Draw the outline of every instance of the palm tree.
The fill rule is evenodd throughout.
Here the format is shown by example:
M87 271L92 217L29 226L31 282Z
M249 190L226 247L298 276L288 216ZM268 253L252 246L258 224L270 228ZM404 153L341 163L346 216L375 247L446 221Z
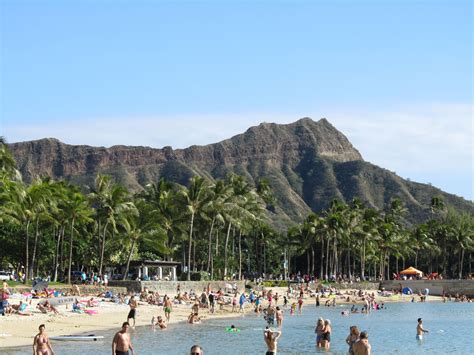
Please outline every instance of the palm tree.
M201 210L207 201L209 193L207 181L203 178L198 176L195 176L190 179L189 187L181 189L181 194L184 199L186 207L190 215L189 228L188 253L188 261L187 280L190 281L191 273L191 257L193 238L193 234L194 220L196 215L201 212Z
M92 221L91 217L93 213L86 198L83 194L79 192L71 191L65 204L65 212L69 219L70 225L69 250L68 275L68 283L71 283L72 265L73 245L74 239L75 223L87 223Z
M0 177L2 180L5 178L17 180L21 180L21 176L19 172L16 168L16 163L7 146L6 141L4 137L0 136Z
M90 195L93 206L96 209L99 226L99 234L101 231L102 236L99 236L100 242L99 274L102 274L104 263L104 259L107 233L110 231L108 229L111 225L113 235L117 230L117 224L125 218L126 214L135 207L129 199L128 191L123 187L117 184L113 184L110 177L99 174L96 178L94 188ZM100 225L102 221L104 224L102 231Z

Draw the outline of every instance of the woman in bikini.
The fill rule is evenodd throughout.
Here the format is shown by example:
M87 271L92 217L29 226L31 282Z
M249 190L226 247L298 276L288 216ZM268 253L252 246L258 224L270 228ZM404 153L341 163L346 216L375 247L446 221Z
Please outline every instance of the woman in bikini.
M330 349L331 333L332 332L331 323L329 319L326 319L324 322L324 330L322 336L322 345L325 349L329 350Z
M45 326L46 325L42 324L39 327L39 333L35 336L33 344L33 351L34 355L54 355L55 353L52 348L45 330Z
M323 341L322 337L324 332L324 320L323 318L319 318L315 329L316 337L316 345L319 349L320 348L323 346Z

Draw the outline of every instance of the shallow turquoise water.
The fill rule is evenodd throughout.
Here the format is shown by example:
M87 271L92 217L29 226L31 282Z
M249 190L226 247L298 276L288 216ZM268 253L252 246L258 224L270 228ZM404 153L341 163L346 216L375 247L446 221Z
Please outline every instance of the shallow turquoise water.
M306 354L325 353L316 350L314 330L316 319L321 316L331 320L333 327L331 351L324 354L347 354L346 336L350 325L357 325L359 329L368 331L373 354L474 354L474 304L460 303L402 303L388 305L388 309L373 312L367 315L355 314L348 316L341 316L341 311L347 307L330 308L307 305L303 310L303 315L290 316L286 311L283 326L283 334L279 342L279 354ZM252 314L232 319L208 320L199 325L176 324L163 331L140 327L133 331L132 338L137 354L187 354L192 344L202 344L206 354L264 354L266 350L263 339L264 320ZM99 333L106 337L106 341L90 343L53 343L57 355L107 354L111 354L111 340L114 332ZM417 317L423 317L425 328L431 331L421 343L415 340ZM3 355L31 354L31 347L2 351ZM241 329L241 333L227 333L224 328L233 323Z

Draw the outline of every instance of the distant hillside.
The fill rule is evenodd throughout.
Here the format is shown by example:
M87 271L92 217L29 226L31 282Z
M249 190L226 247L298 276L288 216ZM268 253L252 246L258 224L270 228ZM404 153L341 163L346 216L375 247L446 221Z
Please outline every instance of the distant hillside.
M304 118L286 125L264 123L250 128L244 133L218 143L175 150L170 147L159 149L143 147L114 146L109 148L67 145L55 139L48 139L10 144L10 148L26 181L30 180L35 176L49 176L55 179L65 179L80 185L92 185L95 175L100 172L112 175L116 181L136 192L148 183L163 177L185 185L190 177L197 174L213 179L225 177L228 173L233 172L244 176L252 182L265 176L270 182L278 201L274 222L281 227L303 219L310 210L318 211L327 207L333 198L349 201L356 196L371 206L381 209L394 197L399 197L409 210L408 219L412 222L424 221L429 214L430 199L436 195L441 195L447 204L474 214L474 204L460 197L446 193L432 186L408 181L387 170L366 162L345 136L323 118L316 122L308 118Z

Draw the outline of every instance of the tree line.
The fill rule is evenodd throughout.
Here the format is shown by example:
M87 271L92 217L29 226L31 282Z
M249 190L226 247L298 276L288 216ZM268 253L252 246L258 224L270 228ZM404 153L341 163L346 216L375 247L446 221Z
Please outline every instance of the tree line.
M340 274L363 277L370 275L386 278L409 263L428 271L439 271L446 275L461 277L471 270L474 224L472 215L458 212L446 207L440 197L433 197L431 205L431 217L426 223L409 227L404 220L405 209L399 200L393 199L385 212L366 207L357 198L349 203L334 200L328 209L319 213L310 213L302 223L289 227L287 231L277 230L272 226L270 217L276 203L267 179L262 179L253 184L241 176L233 175L213 181L196 175L184 186L162 179L146 186L140 192L133 194L106 175L98 174L92 186L80 188L65 181L55 181L49 178L36 178L29 185L23 182L4 140L0 140L0 247L1 266L25 270L26 280L39 276L50 275L53 281L63 280L71 283L72 271L85 268L103 274L107 266L127 265L123 278L127 276L131 260L146 259L179 260L188 281L194 273L203 272L212 279L254 277L264 274L282 274L286 276L299 271L322 278Z

